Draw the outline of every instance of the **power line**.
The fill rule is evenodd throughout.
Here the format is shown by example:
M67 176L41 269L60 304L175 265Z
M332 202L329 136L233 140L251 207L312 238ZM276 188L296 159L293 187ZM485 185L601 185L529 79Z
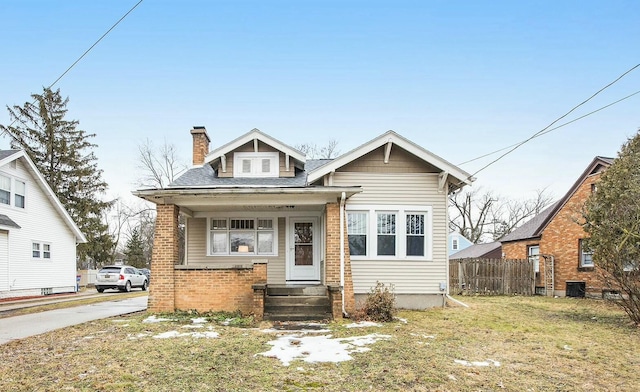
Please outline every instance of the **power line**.
M121 22L136 8L144 1L140 0L130 9L117 21L96 41L76 60L72 64L52 83L46 88L49 89L55 85L73 68L99 43ZM8 127L12 126L16 123L17 119L14 120ZM36 100L31 103L35 104Z
M535 135L531 138L542 136L550 132L558 129L568 125L584 118L603 110L638 94L640 94L640 90L637 91L611 103L572 120L562 124L556 127L548 129L545 131ZM519 142L483 155L466 161L457 165L463 165L486 157L497 153L518 145L525 142Z
M559 117L548 125L539 131L535 133L530 137L522 142L518 143L512 148L497 158L481 168L469 176L467 180L472 178L479 173L500 160L514 151L518 148L544 133L552 126L559 121L564 118L577 109L588 102L603 91L619 81L625 76L640 66L640 64L637 64L622 74L614 80L593 94L588 98L574 107L566 113Z

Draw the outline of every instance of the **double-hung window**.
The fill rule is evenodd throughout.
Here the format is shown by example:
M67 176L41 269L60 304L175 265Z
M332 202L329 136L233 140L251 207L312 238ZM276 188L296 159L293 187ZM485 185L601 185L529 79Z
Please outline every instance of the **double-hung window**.
M349 246L350 256L367 256L367 231L368 227L367 222L367 213L363 212L349 212L347 215L347 226Z
M8 176L0 174L0 204L11 205L20 208L25 208L25 201L26 183Z
M579 241L579 268L589 268L594 267L593 257L593 252L587 247L585 242L582 238Z
M209 221L209 247L211 255L234 255L253 254L274 255L276 252L276 234L274 226L274 219L268 218L211 218Z
M540 272L539 263L539 245L534 245L532 246L528 246L528 256L529 260L533 261L534 265L534 270L535 274Z
M355 206L347 211L347 228L350 256L356 259L367 257L373 259L413 259L428 260L432 258L431 246L431 207L413 207L395 210L388 210L384 207L379 209L375 206Z
M45 243L36 241L32 241L32 258L37 259L51 259L51 243Z

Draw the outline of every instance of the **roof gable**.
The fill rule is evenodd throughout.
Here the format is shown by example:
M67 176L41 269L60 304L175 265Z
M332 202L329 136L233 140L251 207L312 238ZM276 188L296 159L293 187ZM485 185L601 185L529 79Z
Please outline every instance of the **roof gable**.
M515 241L533 238L540 237L547 226L562 209L588 177L601 172L607 168L613 163L614 159L598 156L596 156L565 195L559 200L511 233L500 240L503 242Z
M310 171L308 175L308 182L311 183L361 157L381 147L385 147L385 164L393 150L393 145L396 145L425 162L452 177L453 181L459 184L470 184L474 180L470 174L407 139L392 131L389 131L376 138L356 148L325 164Z
M87 239L78 227L48 184L33 162L29 157L24 150L0 150L0 167L1 167L13 161L20 159L24 162L35 181L44 192L54 209L60 214L67 225L74 234L78 243L86 243Z
M207 154L204 161L206 163L210 163L248 143L257 140L266 144L304 164L306 159L304 154L298 150L285 144L255 128L254 129L243 135L224 145L223 145Z

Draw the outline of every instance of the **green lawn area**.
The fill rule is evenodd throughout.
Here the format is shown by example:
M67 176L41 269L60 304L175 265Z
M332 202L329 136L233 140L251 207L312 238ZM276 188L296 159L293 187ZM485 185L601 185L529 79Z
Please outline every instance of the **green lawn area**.
M195 325L189 316L177 320L149 323L149 314L139 314L93 322L0 346L0 391L13 391L287 391L385 391L389 390L420 391L640 391L640 330L630 324L624 312L602 301L532 297L455 297L471 306L467 308L457 306L426 311L401 311L397 322L361 328L348 328L349 320L323 327L331 331L289 338L287 345L307 356L322 354L320 358L338 360L336 342L346 343L348 338L368 336L374 340L364 346L369 351L349 352L352 359L340 362L311 362L295 359L287 366L274 355L258 355L273 349L270 343L286 332L264 332L272 325L265 322L250 328L222 325L212 320Z

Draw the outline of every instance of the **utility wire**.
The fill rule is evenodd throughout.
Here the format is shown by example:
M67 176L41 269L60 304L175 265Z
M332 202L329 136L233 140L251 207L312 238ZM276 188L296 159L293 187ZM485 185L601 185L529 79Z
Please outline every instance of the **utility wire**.
M614 105L638 94L640 94L640 90L633 93L611 103L572 120L540 133L533 136L532 139L541 136L575 122L596 113ZM463 165L486 157L497 153L518 145L525 142L519 142L483 155L466 161L457 165Z
M588 98L574 107L566 113L555 120L541 130L537 132L527 139L517 144L512 148L497 158L481 168L469 176L466 180L470 179L479 173L500 160L514 151L518 148L544 133L557 122L564 118L577 109L588 102L603 91L611 86L616 83L628 74L640 66L640 64L637 64L622 74L614 80L593 94Z
M49 89L55 85L73 68L99 43L121 22L136 8L145 0L140 0L130 9L117 21L96 41L72 64L52 83L46 88ZM16 123L17 119L15 119L8 127L12 126ZM31 103L35 104L36 100Z

